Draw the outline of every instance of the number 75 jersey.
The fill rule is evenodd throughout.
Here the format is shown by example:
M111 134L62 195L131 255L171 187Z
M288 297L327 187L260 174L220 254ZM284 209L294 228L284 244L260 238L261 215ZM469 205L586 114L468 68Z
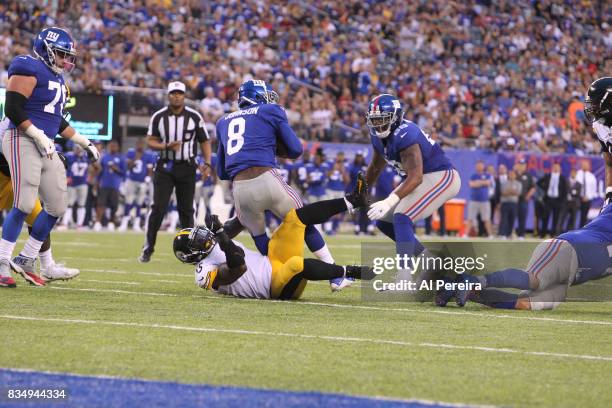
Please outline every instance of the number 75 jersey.
M62 117L63 109L67 94L67 90L62 75L55 74L41 60L28 55L21 55L14 58L9 67L8 72L8 77L15 75L34 77L36 78L36 85L31 95L28 99L25 105L25 110L29 119L51 139L54 139L58 133ZM16 128L15 124L11 123L8 128Z
M400 176L407 177L401 164L400 152L414 144L418 144L422 155L423 170L423 174L452 169L453 167L441 148L428 134L424 132L414 123L408 120L403 120L391 135L384 139L377 137L374 133L370 132L370 138L374 149L383 156L389 165L391 165Z
M299 140L288 124L286 113L282 107L276 104L257 104L228 114L217 121L216 132L219 143L217 158L217 173L221 179L233 179L239 172L252 167L276 167L276 152L277 138L286 141L291 141L299 145Z

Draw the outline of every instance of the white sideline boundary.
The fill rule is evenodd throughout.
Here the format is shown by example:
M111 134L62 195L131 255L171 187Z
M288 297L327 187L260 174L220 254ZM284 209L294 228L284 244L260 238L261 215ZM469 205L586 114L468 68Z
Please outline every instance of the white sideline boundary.
M104 321L77 319L46 318L9 315L0 315L1 319L31 321L40 321L60 323L94 325L131 327L153 329L163 329L181 331L216 333L273 337L279 337L327 341L336 342L365 343L380 345L388 345L412 347L476 351L509 354L516 354L528 356L535 356L596 361L612 361L612 356L581 355L577 354L543 352L539 351L523 351L514 349L479 346L447 344L443 343L415 342L410 342L372 338L349 337L305 334L280 332L272 332L237 329L224 329L218 328L139 323L114 321Z
M459 311L442 310L399 308L389 308L373 306L357 305L304 301L261 300L259 299L247 299L210 295L202 295L198 294L190 295L182 295L165 293L149 292L138 292L122 290L86 288L57 287L51 286L48 288L58 290L79 291L98 292L117 293L137 295L179 297L187 297L204 298L214 300L221 300L228 301L228 298L235 301L261 301L295 305L304 305L366 310L372 310L390 312L454 315L467 316L472 316L484 318L514 319L521 320L542 321L556 323L597 325L612 326L612 321L579 320L515 315L481 313L477 312ZM523 313L522 311L517 311L517 315Z

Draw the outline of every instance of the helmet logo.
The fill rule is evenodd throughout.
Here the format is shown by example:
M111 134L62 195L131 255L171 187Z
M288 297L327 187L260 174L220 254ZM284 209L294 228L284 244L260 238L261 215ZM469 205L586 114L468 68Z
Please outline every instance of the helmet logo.
M397 99L393 99L392 101L393 107L397 109L401 108L401 104L399 100Z
M56 42L59 37L60 34L55 32L49 31L47 34L46 39L52 42Z

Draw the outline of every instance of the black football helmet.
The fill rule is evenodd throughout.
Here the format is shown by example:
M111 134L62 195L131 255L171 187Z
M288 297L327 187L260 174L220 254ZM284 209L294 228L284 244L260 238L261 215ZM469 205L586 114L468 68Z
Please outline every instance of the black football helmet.
M215 235L212 231L204 227L197 227L195 228L188 228L180 230L175 237L173 243L173 250L176 257L183 263L196 264L208 256L213 249L217 242Z
M594 81L588 88L585 98L585 105L584 112L588 121L592 123L603 119L605 125L610 126L612 125L612 77L603 77Z

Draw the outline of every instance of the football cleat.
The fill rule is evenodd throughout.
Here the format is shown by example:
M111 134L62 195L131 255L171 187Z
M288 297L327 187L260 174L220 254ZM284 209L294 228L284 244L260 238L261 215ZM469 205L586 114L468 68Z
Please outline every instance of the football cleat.
M35 265L36 259L26 257L20 254L9 261L10 266L12 270L19 274L28 282L32 285L37 286L45 286L45 282L40 276L35 273Z
M456 302L459 307L463 307L467 302L470 296L473 291L474 290L468 288L464 289L457 289L455 299ZM480 282L476 277L471 275L464 274L458 276L456 282L460 283L471 284L478 283Z
M9 261L7 260L0 260L0 287L16 288L16 283L11 275Z
M345 288L351 287L355 279L353 278L349 278L341 277L339 278L335 278L330 280L330 287L332 292L338 292Z
M361 171L357 176L357 180L353 191L345 196L346 200L355 208L360 208L368 206L368 186L366 182L365 177Z
M143 249L141 254L138 259L139 262L143 263L147 263L150 261L153 251L154 250L147 249Z
M450 300L455 296L455 291L453 290L449 290L443 287L437 291L434 297L434 304L439 307L445 307ZM444 279L445 283L449 283L452 282L448 279Z
M59 280L69 280L74 278L80 274L79 269L73 268L69 268L61 264L52 263L45 268L41 268L41 275L44 280L48 282Z

